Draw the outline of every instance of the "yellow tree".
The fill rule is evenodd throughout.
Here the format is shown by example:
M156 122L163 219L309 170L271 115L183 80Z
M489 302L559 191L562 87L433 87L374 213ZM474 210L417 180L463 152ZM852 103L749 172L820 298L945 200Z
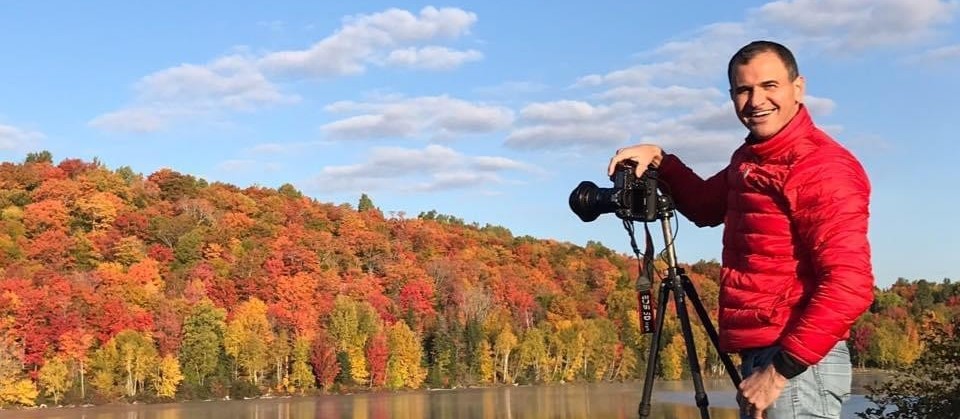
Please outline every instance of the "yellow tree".
M50 359L39 369L39 381L45 392L54 399L54 404L59 404L60 398L70 386L71 382L67 365L61 357L57 356Z
M518 343L518 339L511 329L510 325L506 324L495 337L493 349L494 349L495 357L499 360L501 372L501 378L503 383L511 383L512 379L509 374L510 356L512 352Z
M105 396L114 396L121 392L130 397L135 396L144 388L146 381L156 366L158 361L157 351L152 338L145 334L132 330L127 329L122 331L108 341L95 352L93 359L93 368L94 376L92 382Z
M404 387L411 388L417 388L421 386L426 377L427 371L421 364L422 348L419 339L404 321L398 321L389 327L387 331L387 337L390 354L387 362L386 377L386 384L388 388L397 389Z
M168 354L163 357L159 363L155 374L153 378L154 388L158 397L163 398L173 398L176 393L177 387L184 377L181 371L179 361L173 356Z
M22 352L11 336L0 332L0 408L10 405L34 406L39 392L33 382L27 378L21 378L22 364L16 353ZM6 319L0 318L0 327Z
M289 378L290 388L301 392L314 388L315 379L309 363L310 359L310 352L312 341L303 337L297 337L294 341L292 351L292 359L291 370Z
M235 310L233 319L228 323L224 340L224 346L227 353L236 360L237 364L247 375L251 382L257 384L265 368L269 365L270 357L268 349L275 338L267 318L267 308L264 302L254 297L238 306Z
M337 345L337 350L345 355L349 361L350 375L351 379L358 384L366 383L369 377L366 358L364 351L368 338L379 329L379 318L375 311L369 303L363 302L358 303L350 298L342 295L336 297L329 320L328 331Z
M527 329L518 347L520 371L528 371L532 370L533 381L538 382L543 382L548 381L550 366L550 358L547 347L545 333L538 327Z
M683 362L685 355L685 350L683 338L681 334L675 334L670 342L661 350L660 357L660 361L662 377L667 380L680 380L683 369Z

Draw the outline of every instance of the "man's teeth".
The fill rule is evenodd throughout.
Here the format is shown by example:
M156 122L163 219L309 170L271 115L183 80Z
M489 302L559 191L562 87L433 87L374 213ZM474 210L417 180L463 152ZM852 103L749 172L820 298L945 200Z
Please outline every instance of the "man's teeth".
M762 111L756 111L751 113L751 116L754 117L760 117L768 115L772 113L774 111L772 110L766 110Z

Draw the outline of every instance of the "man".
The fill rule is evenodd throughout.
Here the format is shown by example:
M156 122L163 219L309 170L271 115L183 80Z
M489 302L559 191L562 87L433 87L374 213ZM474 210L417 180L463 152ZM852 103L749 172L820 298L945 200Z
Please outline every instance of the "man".
M720 351L740 353L743 379L738 395L745 418L839 417L842 403L850 394L851 366L846 341L852 324L872 303L873 279L867 235L868 208L870 187L866 174L854 156L814 125L803 101L805 82L789 49L775 42L757 41L742 47L731 59L728 68L730 92L737 116L749 132L744 143L733 153L728 167L704 181L678 159L655 145L637 145L619 150L609 163L610 174L622 160L636 161L639 173L649 166L659 168L661 189L671 194L679 211L700 227L724 224L719 321Z

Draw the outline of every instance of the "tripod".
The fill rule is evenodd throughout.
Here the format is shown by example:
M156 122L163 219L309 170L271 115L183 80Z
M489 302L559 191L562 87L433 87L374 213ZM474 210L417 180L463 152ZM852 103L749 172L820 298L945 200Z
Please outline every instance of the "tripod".
M661 335L669 293L673 293L677 315L679 319L695 391L695 400L703 419L709 419L708 400L703 381L686 305L687 300L691 302L735 387L739 387L741 379L729 355L719 351L718 335L690 279L677 264L670 221L673 215L673 209L669 197L657 196L657 216L661 221L664 239L666 261L668 265L668 272L666 278L662 279L657 300L660 315L656 318L646 366L642 400L639 409L639 417L644 418L650 417L650 402L654 379L654 373L658 363ZM647 230L647 242L650 247L651 241Z

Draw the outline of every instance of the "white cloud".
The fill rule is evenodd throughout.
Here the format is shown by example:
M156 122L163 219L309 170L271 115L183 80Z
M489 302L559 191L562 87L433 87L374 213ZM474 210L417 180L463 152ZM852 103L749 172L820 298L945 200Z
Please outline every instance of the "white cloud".
M92 127L109 131L133 132L142 133L154 132L166 128L168 124L176 115L159 109L143 108L129 108L107 113L99 116L90 121L89 124Z
M616 126L595 123L594 124L554 125L541 125L519 128L510 133L506 139L505 145L512 148L521 149L543 149L597 147L612 147L621 144L630 137L629 131Z
M673 85L666 87L644 86L618 86L599 94L598 98L603 100L628 101L640 108L658 108L677 107L681 108L695 106L703 103L716 101L727 97L727 93L713 87L705 88L698 88Z
M519 95L523 95L541 92L547 89L547 85L541 83L518 81L508 81L497 85L480 87L473 89L476 93L489 96L507 96L511 97Z
M928 64L935 64L948 63L960 60L960 44L954 44L930 49L919 54L910 57L906 60L911 63Z
M951 22L960 4L956 1L926 0L781 0L765 4L754 11L753 17L763 23L784 28L798 35L804 40L814 45L818 44L834 50L861 50L865 48L907 44L927 39L934 35L937 27Z
M21 149L32 146L40 140L45 138L44 134L36 131L31 131L9 125L0 124L0 150L12 150Z
M489 156L467 156L450 148L438 145L430 145L422 149L391 147L373 148L367 161L353 165L325 167L321 172L310 184L312 188L326 192L389 190L404 192L425 192L450 189L471 188L499 184L504 182L502 173L512 171L536 171L537 169L524 163L503 157Z
M830 115L836 107L836 103L832 100L828 98L824 98L806 95L803 102L813 116L821 116Z
M318 42L306 50L279 51L265 55L260 61L260 65L266 70L286 73L299 74L315 77L330 77L357 74L365 71L367 64L384 61L382 55L398 46L440 38L454 38L467 34L477 18L474 13L455 8L445 8L425 7L418 16L404 10L394 9L370 15L362 15L346 19L343 26L334 34ZM460 63L473 59L480 59L468 53L466 57L461 57ZM448 53L447 64L451 64ZM434 53L435 58L441 54Z
M366 112L323 125L322 129L330 139L356 139L403 138L423 136L440 140L456 138L466 134L487 133L507 128L513 121L513 112L504 107L472 103L459 99L441 96L410 98L387 98L374 102L357 102L345 101L332 104L325 109L330 112L341 113Z
M120 131L149 132L160 130L179 122L204 118L230 112L250 112L276 105L295 103L301 100L297 95L283 92L272 77L281 75L308 77L333 77L361 73L370 65L394 65L433 70L450 70L464 63L481 59L483 54L474 50L462 51L440 46L420 47L417 43L456 38L467 34L477 19L475 14L460 9L425 7L417 16L405 10L390 9L380 13L348 17L336 32L306 49L266 53L259 56L241 53L224 56L205 64L183 64L144 76L135 86L136 96L129 106L94 117L88 125L99 129Z
M300 99L296 96L284 94L255 67L248 57L233 55L220 58L206 65L185 64L157 72L144 77L134 86L137 93L134 105L96 117L89 123L93 127L111 131L150 132L161 130L176 122L198 118L225 111L251 111L278 104L295 103Z
M629 104L600 105L596 106L584 101L562 100L550 102L532 103L521 110L521 124L510 132L505 141L506 146L517 149L550 149L612 146L624 142L629 136L629 132L624 127L621 115L629 115L631 111Z
M607 119L613 116L613 110L605 106L594 106L584 101L562 100L561 101L538 103L531 104L522 109L520 113L521 117L525 120L540 122L549 122L572 123L587 121L595 121Z
M431 46L422 48L415 48L413 47L391 51L386 59L386 63L394 66L415 68L437 70L449 70L460 66L466 62L482 60L483 54L475 50L460 51L443 47Z
M715 80L725 80L725 69L731 52L758 34L757 30L748 31L743 23L718 23L705 26L699 30L689 40L669 42L651 51L644 52L636 55L645 62L623 69L603 74L592 74L580 77L573 87L616 86L633 86L648 87L658 83L688 83L692 80L698 80L702 84L710 85Z

